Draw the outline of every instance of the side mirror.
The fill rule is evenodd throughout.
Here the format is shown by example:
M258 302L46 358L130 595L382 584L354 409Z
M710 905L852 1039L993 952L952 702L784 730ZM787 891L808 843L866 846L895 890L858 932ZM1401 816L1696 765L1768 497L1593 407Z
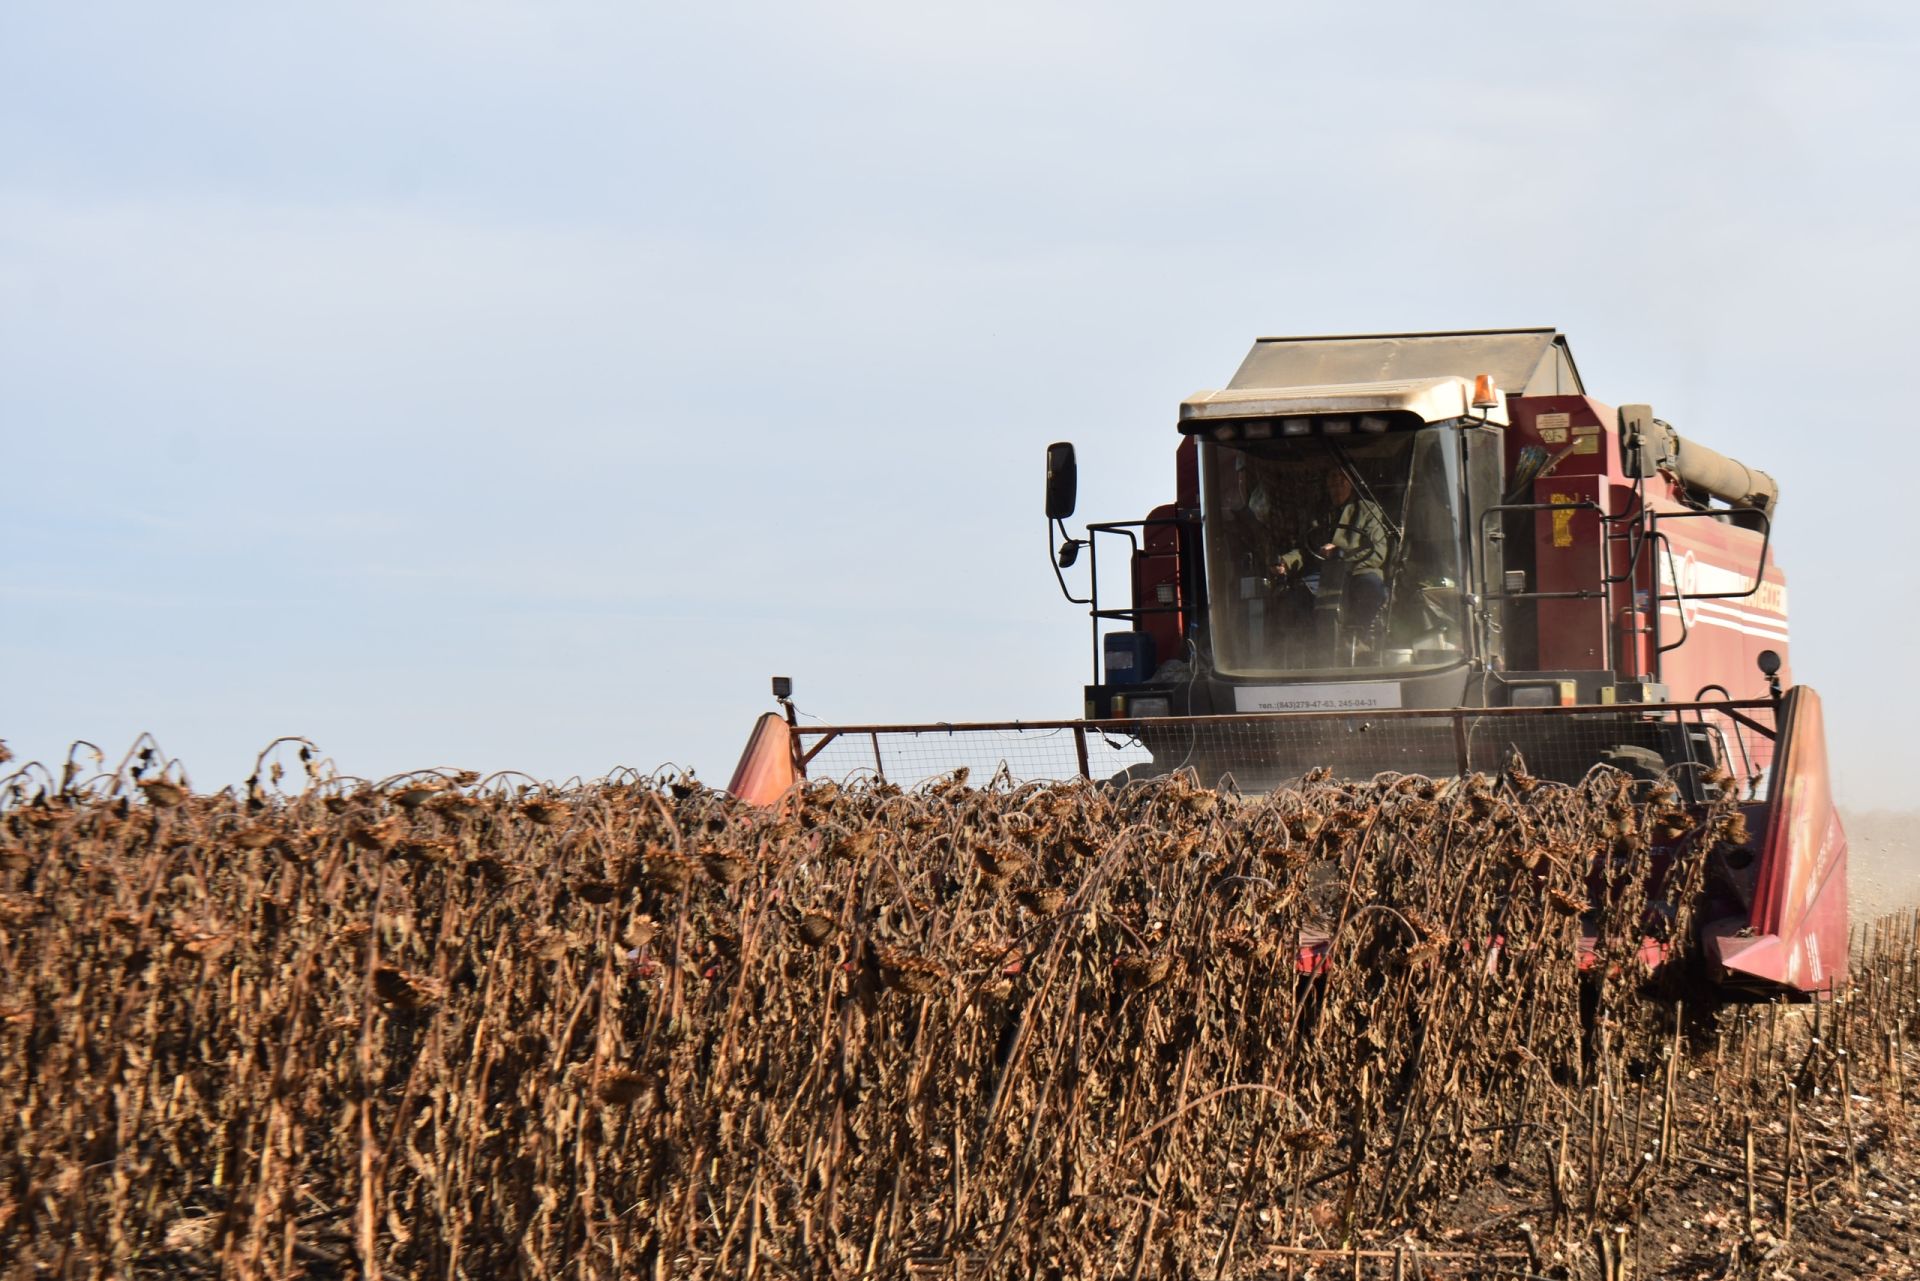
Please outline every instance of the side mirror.
M1782 669L1782 661L1778 653L1770 649L1763 649L1756 657L1756 664L1763 675L1769 678L1774 677Z
M1048 446L1046 474L1046 515L1049 520L1061 520L1072 515L1075 509L1077 492L1077 468L1074 446L1069 442L1056 442Z

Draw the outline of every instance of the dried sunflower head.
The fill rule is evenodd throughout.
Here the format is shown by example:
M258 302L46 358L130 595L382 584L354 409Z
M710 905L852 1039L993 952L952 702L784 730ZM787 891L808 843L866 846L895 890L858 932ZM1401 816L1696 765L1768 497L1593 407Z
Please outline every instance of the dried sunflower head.
M653 1078L645 1073L622 1068L611 1068L601 1074L595 1088L595 1092L600 1101L610 1106L624 1106L635 1102L651 1091L654 1084Z
M573 888L580 898L591 904L604 904L612 901L616 893L616 887L612 882L595 878L585 878L575 882Z
M886 987L913 995L925 995L934 991L949 976L946 968L934 960L882 945L876 945L873 950L882 982Z
M234 835L234 844L243 849L256 850L265 848L281 838L281 832L272 824L261 822L243 826Z
M401 1009L419 1009L428 1008L446 997L446 986L428 975L387 966L376 968L373 977L374 994L384 1003Z
M978 850L975 855L975 862L989 879L1009 879L1020 875L1032 867L1034 858L1024 850L1012 844L996 847L988 847Z
M703 855L702 864L708 875L723 886L732 886L747 878L752 872L752 864L737 851L713 849Z
M171 808L179 806L188 798L189 794L183 786L165 778L142 780L138 784L149 803L159 808Z
M563 821L569 813L569 808L565 803L546 798L536 798L524 802L520 807L520 812L532 823L542 826L551 826Z
M1143 990L1156 986L1167 978L1171 970L1171 957L1165 953L1136 952L1123 955L1114 962L1114 972L1122 984L1135 990Z
M1066 892L1056 887L1044 887L1036 889L1024 890L1017 896L1020 903L1029 910L1040 916L1049 917L1059 912L1065 904L1067 897Z
M835 922L825 914L817 912L809 912L802 915L795 928L801 939L808 947L818 948L825 945L837 932L838 928Z
M1586 901L1564 892L1557 888L1549 888L1546 893L1548 904L1555 911L1563 915L1577 916L1587 911L1588 905Z
M446 791L450 785L444 778L434 777L409 781L389 793L389 798L404 810L412 811Z
M692 883L695 866L694 861L669 849L650 850L645 859L645 876L649 885L663 893L676 894L685 891Z

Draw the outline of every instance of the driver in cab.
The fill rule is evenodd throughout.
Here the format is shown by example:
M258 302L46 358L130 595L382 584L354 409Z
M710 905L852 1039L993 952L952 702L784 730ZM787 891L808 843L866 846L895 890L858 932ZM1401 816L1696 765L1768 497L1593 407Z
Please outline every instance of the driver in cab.
M1338 559L1346 568L1343 608L1345 625L1363 630L1371 626L1387 599L1384 572L1389 549L1389 530L1379 506L1369 498L1357 494L1350 476L1343 467L1336 466L1326 471L1325 488L1327 503L1325 515L1309 527L1310 536L1317 539L1306 548L1285 552L1271 570L1276 583L1301 582L1319 563Z

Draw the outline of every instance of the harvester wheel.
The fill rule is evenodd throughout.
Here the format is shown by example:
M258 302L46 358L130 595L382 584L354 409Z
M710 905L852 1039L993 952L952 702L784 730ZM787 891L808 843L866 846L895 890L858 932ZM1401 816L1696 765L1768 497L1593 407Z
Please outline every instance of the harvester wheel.
M1150 761L1133 764L1119 771L1106 780L1108 786L1118 789L1136 783L1163 776L1171 771Z
M1663 777L1668 764L1657 750L1639 745L1618 745L1602 751L1600 758L1601 763L1620 770L1637 779L1654 781Z

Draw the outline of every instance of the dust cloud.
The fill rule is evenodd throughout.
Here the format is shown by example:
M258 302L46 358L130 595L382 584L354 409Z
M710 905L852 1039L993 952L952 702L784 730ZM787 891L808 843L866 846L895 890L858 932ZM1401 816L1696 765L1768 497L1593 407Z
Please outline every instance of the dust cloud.
M1848 810L1841 814L1850 845L1849 889L1852 917L1857 922L1869 921L1885 913L1920 907L1920 811Z

